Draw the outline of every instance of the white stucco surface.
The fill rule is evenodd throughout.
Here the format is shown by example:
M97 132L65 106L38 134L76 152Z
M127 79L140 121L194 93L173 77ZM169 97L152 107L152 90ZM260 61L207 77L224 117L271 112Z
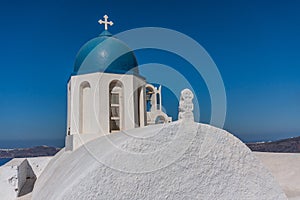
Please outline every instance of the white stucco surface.
M33 200L45 199L49 200L126 199L213 199L248 200L252 199L277 200L286 199L285 195L273 177L244 144L226 131L207 125L190 122L174 122L169 124L150 126L112 134L101 137L88 143L74 151L61 151L52 159L35 184L32 196Z
M26 182L31 181L28 177L34 177L38 178L41 173L51 159L53 157L37 157L35 158L15 158L10 161L4 165L0 167L0 199L7 200L15 200L20 193L22 189L26 186L26 189L32 189L32 185L26 185ZM30 199L29 195L24 195ZM21 197L17 199L26 199Z
M289 200L300 200L300 154L298 153L273 153L257 152L253 152L253 154L257 156L257 157L267 168L272 174L279 183L281 187L286 194Z
M53 157L54 156L44 156L42 157L38 157L26 158L34 173L37 178L38 178L49 162Z

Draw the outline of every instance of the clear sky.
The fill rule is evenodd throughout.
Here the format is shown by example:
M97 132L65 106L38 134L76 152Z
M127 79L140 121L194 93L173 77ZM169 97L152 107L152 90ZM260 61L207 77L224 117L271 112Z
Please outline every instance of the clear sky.
M254 141L273 140L300 135L300 20L300 1L271 1L267 0L257 1L208 1L194 0L181 1L175 0L153 1L130 0L126 1L120 0L95 1L81 0L76 1L66 0L27 1L5 0L0 3L0 47L1 62L0 85L0 139L2 143L8 140L20 140L59 141L62 145L65 135L66 125L66 84L73 69L76 53L84 43L101 33L104 28L96 23L106 13L115 24L109 31L114 34L133 28L154 26L177 30L193 38L203 46L216 63L224 81L227 97L227 116L224 128L245 141ZM183 74L191 79L193 86L198 85L196 92L201 104L201 122L208 122L210 118L210 101L208 91L201 77L194 76L192 71L184 71ZM171 54L159 51L149 50L136 52L139 64L157 62L172 66L188 64ZM173 100L170 93L166 88L163 101L168 113L177 118L177 102ZM47 144L58 145L54 141Z

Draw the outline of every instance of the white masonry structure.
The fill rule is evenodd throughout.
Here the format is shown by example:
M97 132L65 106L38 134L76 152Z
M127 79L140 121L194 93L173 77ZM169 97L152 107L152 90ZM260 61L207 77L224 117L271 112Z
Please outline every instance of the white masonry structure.
M68 117L66 143L66 150L74 150L83 144L98 137L120 131L132 129L152 124L172 122L172 119L165 114L162 109L161 87L157 88L150 84L147 84L145 78L140 76L137 61L133 51L121 41L112 36L107 30L109 25L112 26L113 22L108 20L108 16L104 15L104 20L97 21L101 24L104 24L105 30L97 37L87 42L79 51L75 60L74 71L68 83Z

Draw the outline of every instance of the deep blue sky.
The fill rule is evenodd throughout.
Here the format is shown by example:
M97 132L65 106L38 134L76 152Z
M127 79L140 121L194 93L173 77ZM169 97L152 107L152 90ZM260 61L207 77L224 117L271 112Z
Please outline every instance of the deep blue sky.
M226 88L228 107L225 129L245 141L253 141L272 140L300 135L300 20L300 1L239 1L205 1L195 0L179 1L175 0L153 1L130 0L126 1L119 0L95 1L82 0L76 1L37 1L5 0L0 2L0 24L1 28L0 37L1 72L0 83L0 138L1 142L8 140L59 140L62 145L65 134L66 112L66 85L69 77L73 70L73 66L76 54L81 46L90 39L97 36L103 29L97 22L104 14L108 14L115 24L110 30L113 34L129 29L148 26L171 28L188 35L200 43L207 51L216 63L222 76ZM191 81L194 85L199 83L197 94L201 101L201 121L206 123L210 119L210 101L207 89L202 79L191 75ZM176 64L176 56L160 51L146 52L137 52L138 63L156 62L163 63L171 66ZM176 103L168 96L169 92L165 90L164 104L170 114L176 115L177 111ZM188 76L193 73L187 70L184 75ZM47 142L56 146L57 143ZM184 65L184 60L178 62Z

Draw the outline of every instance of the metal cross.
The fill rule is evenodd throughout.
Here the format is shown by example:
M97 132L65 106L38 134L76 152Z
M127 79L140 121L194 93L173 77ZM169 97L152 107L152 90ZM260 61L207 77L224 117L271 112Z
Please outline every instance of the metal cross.
M105 28L105 30L108 30L108 25L112 26L113 24L113 22L112 21L108 21L108 16L106 15L104 15L104 21L100 19L98 22L100 24L104 24Z

